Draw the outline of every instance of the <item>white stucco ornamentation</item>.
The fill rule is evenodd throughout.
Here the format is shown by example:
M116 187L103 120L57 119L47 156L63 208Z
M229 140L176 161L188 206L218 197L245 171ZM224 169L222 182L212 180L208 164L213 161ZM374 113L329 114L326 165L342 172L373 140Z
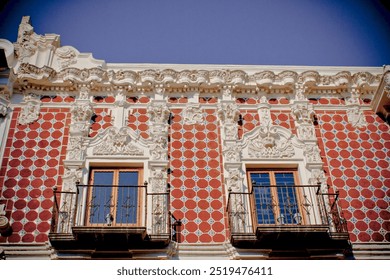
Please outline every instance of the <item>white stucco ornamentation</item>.
M227 140L236 140L238 137L238 124L237 124L239 117L240 113L238 109L238 106L233 102L229 102L229 101L218 105L218 109L217 113L220 121L224 130L225 135L224 139Z
M83 136L74 136L69 139L69 143L67 149L67 157L65 157L69 160L83 160L85 156L86 145L87 145L86 141Z
M204 118L202 110L199 105L200 104L188 104L183 113L184 115L184 123L191 125L196 124L201 124L204 122Z
M225 180L226 185L229 191L234 192L240 192L242 189L242 176L239 170L237 169L233 169L228 172L228 175Z
M9 106L9 102L8 101L4 99L0 96L0 115L1 117L5 117L7 115Z
M351 125L356 127L359 128L363 128L367 126L367 122L365 118L364 114L361 110L359 106L352 106L347 109L347 115L349 123L351 123Z
M149 121L153 124L167 124L167 123L170 113L169 109L165 102L154 102L149 104L147 109L148 111L149 117Z
M109 127L106 131L101 143L93 149L93 155L116 155L137 156L141 156L145 153L137 147L132 144L132 140L128 132L130 128L124 127L118 130L118 129L114 127Z
M249 155L252 158L290 158L294 156L294 149L292 144L291 139L287 139L281 134L279 132L276 126L264 126L258 128L258 136L254 139L250 140L249 145L248 143Z
M317 144L314 144L310 145L308 143L305 147L304 153L306 157L307 163L311 164L312 163L318 163L322 164L322 160L320 154L320 150Z
M301 102L296 102L293 104L291 109L292 115L294 119L299 125L303 124L307 124L312 125L313 119L315 112L312 105L305 101Z
M68 46L63 46L65 47L58 48L56 49L55 54L57 56L57 60L59 68L61 69L69 67L69 66L74 64L77 63L77 58L78 52L75 48Z
M227 162L240 162L241 158L241 146L237 143L231 143L227 145L223 148L223 152L224 160Z
M32 94L28 94L24 96L24 101L23 103L21 112L18 119L18 123L24 125L32 123L38 120L40 112L40 106L41 106L40 102L39 97Z
M152 159L153 160L167 160L168 156L168 154L167 135L153 135L151 140L150 151Z

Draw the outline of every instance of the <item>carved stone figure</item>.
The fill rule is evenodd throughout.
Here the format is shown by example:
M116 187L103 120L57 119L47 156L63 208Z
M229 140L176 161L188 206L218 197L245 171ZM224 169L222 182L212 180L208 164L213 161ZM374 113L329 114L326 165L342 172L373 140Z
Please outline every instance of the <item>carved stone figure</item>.
M241 190L242 182L242 177L239 170L237 169L231 169L233 170L229 170L229 173L226 179L225 179L228 190L232 192L239 192L243 190Z
M155 135L152 137L152 141L150 147L150 152L153 160L167 160L167 155L168 151L167 144L167 137L164 135Z
M194 124L201 124L204 122L204 118L202 110L199 106L199 104L189 104L184 111L184 123L187 124L191 125Z
M148 109L149 119L152 124L166 124L168 120L170 113L170 112L166 104L164 103L152 103L148 105Z
M363 128L367 126L367 122L365 118L364 113L361 111L359 106L352 106L347 109L347 115L349 123L351 123L351 125L356 127L359 128Z
M317 144L313 145L307 145L305 146L305 150L304 152L308 163L322 163L322 160L320 154L320 150Z
M18 123L24 125L32 123L37 120L38 120L40 112L40 101L35 97L31 95L26 95L25 98L25 103L22 108L21 112L18 119Z
M311 104L305 103L297 103L292 106L292 115L298 124L312 124L312 120L314 115L315 115L315 111L313 109Z

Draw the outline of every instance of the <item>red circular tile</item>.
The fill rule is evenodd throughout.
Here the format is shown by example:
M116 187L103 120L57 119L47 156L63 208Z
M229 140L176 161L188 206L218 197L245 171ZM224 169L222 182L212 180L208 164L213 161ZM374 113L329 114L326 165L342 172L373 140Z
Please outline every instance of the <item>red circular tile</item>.
M356 222L355 226L358 230L362 231L366 231L368 229L368 225L363 221L359 221L357 222Z
M19 198L23 199L27 197L28 196L28 192L27 189L20 189L16 192L16 196Z
M27 232L33 232L37 227L35 223L33 222L27 222L24 226L24 230Z
M358 237L359 241L366 242L370 241L371 237L370 239L370 235L364 232L360 232L358 235Z
M212 179L209 181L209 185L213 188L219 188L221 185L221 181L216 179Z
M199 224L199 230L203 232L207 232L211 230L211 225L207 222L203 222Z
M365 199L363 202L364 206L368 208L368 209L372 209L375 208L376 204L375 206L375 202L370 199Z
M197 217L197 213L195 211L191 210L187 210L184 214L184 215L187 219L191 221L191 220L195 220ZM185 226L187 230L192 231L187 228L193 226L195 228L194 231L196 230L197 226L195 223L191 222L190 222L185 225ZM193 209L196 207L192 207L193 205L192 203L188 204L191 205L191 208L188 209ZM188 200L186 203L187 204Z
M362 208L363 204L360 200L356 199L353 199L350 203L351 206L357 209L358 209Z
M50 230L50 224L47 222L40 222L37 227L37 230L42 233L47 232Z
M209 184L207 180L205 179L199 179L196 184L199 188L207 188L205 187L209 186Z
M215 189L210 192L210 196L215 199L217 199L221 197L222 195L221 191Z
M199 241L203 243L208 243L212 242L212 237L210 235L206 234L202 234L199 238Z
M202 210L203 210L207 209L210 205L208 201L204 199L202 199L198 201L198 207Z
M188 177L186 178L191 178L195 176L195 171L191 169L186 169L184 172L184 176Z
M193 165L195 165L193 160L187 159L189 160L185 160L183 164L186 168L191 168L195 166Z
M372 239L377 242L382 242L384 240L384 236L381 234L377 232L374 232L372 235Z
M356 218L361 220L365 218L365 213L362 211L358 209L357 209L353 212L353 216Z
M43 211L39 213L39 218L43 221L49 221L52 217L52 215L51 211L47 210L43 210ZM38 229L39 231L39 228Z
M213 200L212 202L211 200L210 206L214 209L221 209L222 207L222 203L218 200Z
M53 204L52 200L46 199L42 201L41 206L43 209L50 209L53 205Z
M194 243L198 242L198 237L197 235L193 233L189 233L189 234L185 236L185 238L186 242L190 243Z
M207 166L207 162L204 160L197 160L196 162L196 166L199 168L205 168Z
M177 209L181 209L184 205L184 202L179 199L174 199L171 204L172 207Z
M30 201L29 201L27 205L30 209L30 210L32 209L36 209L38 208L40 203L39 202L38 200L34 199Z
M44 175L44 170L42 169L37 169L33 171L33 175L36 177L40 177Z
M201 219L203 221L208 221L208 218L209 220L211 216L210 213L209 213L206 211L200 211L198 215L199 219Z
M220 171L217 169L210 169L209 172L209 176L212 178L218 178L216 177L220 176Z
M212 225L212 229L216 232L221 232L225 229L224 225L220 222L214 222Z
M196 195L195 191L191 189L186 189L184 192L184 196L191 199L195 197ZM187 179L190 180L192 179Z
M178 189L175 189L171 191L171 195L176 198L180 198L184 195L183 194L182 190ZM182 185L182 181L178 179L174 179L180 181L176 184L174 184L180 186ZM172 181L171 184L173 184Z
M171 166L175 168L180 168L182 166L182 162L180 161L181 160L175 159L171 161Z
M50 178L44 181L44 185L49 188L54 186L56 185L56 181L52 178Z
M25 216L25 215L24 211L20 210L18 210L14 211L11 215L11 216L15 221L19 221L23 219Z

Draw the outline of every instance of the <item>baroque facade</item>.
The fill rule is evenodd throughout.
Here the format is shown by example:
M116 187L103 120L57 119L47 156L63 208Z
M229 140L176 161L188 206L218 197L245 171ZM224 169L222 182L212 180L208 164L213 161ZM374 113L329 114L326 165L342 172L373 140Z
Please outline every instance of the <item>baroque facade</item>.
M16 43L0 40L8 64L2 71L0 102L0 253L3 258L62 259L116 258L149 259L299 259L390 258L390 170L390 134L388 121L390 82L390 67L318 67L130 64L110 64L68 46L61 46L59 36L53 34L37 35L26 16L22 18Z

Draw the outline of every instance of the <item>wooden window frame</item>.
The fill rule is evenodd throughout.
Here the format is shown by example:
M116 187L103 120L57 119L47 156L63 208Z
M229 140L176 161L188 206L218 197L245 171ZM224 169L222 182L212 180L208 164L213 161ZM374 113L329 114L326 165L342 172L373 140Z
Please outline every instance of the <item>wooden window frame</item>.
M253 224L259 226L292 225L305 225L306 223L305 211L303 211L302 207L303 195L299 187L295 187L299 185L298 172L297 168L265 168L263 169L259 168L251 169L247 169L247 175L250 191L253 195L250 203L254 214L252 218ZM254 189L252 185L251 174L258 174L260 173L265 173L269 174L270 184L271 187L270 190L272 198L278 199L277 188L271 186L277 186L275 174L278 173L292 173L294 179L294 189L295 191L298 210L301 217L301 223L298 224L294 223L288 223L280 224L277 220L281 212L280 207L273 207L273 212L275 223L259 223L257 215L257 207L256 205Z
M137 185L141 186L143 175L143 168L137 168L133 167L131 168L91 168L90 172L89 181L89 185L87 195L87 201L91 203L93 192L93 187L94 183L95 173L104 172L113 172L113 179L112 186L117 186L111 190L112 196L111 201L114 201L114 206L110 213L116 213L117 207L116 203L118 199L118 188L120 188L119 183L119 176L120 172L138 172L138 178ZM144 197L145 191L140 187L137 193L137 204L136 223L117 223L115 214L114 219L111 226L116 227L123 227L138 226L141 224L141 220L143 208ZM98 226L107 226L107 223L91 223L90 221L91 207L87 207L86 212L85 220L85 224L90 227Z

